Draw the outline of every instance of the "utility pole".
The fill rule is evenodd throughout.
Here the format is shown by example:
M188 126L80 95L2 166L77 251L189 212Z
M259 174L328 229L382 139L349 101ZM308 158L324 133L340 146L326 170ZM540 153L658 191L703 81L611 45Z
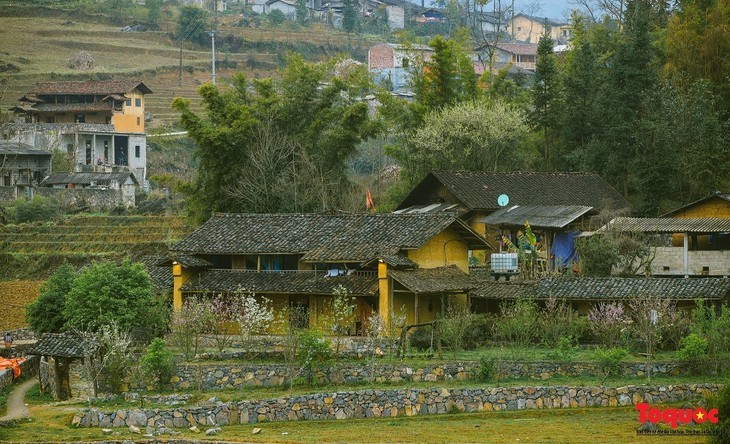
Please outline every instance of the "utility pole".
M212 45L212 72L211 76L212 84L216 85L216 72L215 51L215 36L217 32L216 30L212 30L208 31L208 33L211 37Z

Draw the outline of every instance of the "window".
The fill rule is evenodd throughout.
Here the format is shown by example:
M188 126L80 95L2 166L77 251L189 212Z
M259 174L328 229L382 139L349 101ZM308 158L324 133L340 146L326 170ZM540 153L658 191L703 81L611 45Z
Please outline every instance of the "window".
M86 140L85 159L85 163L89 166L92 162L92 151L91 140Z
M141 150L140 146L138 145L136 146L135 147L135 156L136 158L140 158Z
M54 117L52 116L48 116L46 119L46 123L54 123Z
M141 102L141 98L135 98L135 107L140 107L142 106Z
M404 68L408 68L410 63L410 62L408 58L403 58L402 61L402 67Z
M132 106L132 102L131 99L127 99L125 102L125 106L130 107Z
M141 118L139 117L137 117L136 120L138 127L141 123Z
M108 163L109 155L109 143L108 141L104 141L104 162L107 163Z
M85 123L85 114L81 113L77 113L76 115L75 113L75 122L78 123Z

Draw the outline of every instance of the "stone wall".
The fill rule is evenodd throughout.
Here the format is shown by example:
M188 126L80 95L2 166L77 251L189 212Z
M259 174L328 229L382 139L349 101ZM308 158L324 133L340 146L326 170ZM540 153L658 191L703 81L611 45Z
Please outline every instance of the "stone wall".
M69 377L70 399L87 399L93 396L93 386L90 380L84 374L84 363L79 359L71 361L69 368ZM55 393L56 389L54 376L55 370L54 362L53 358L42 359L38 358L38 371L40 371L40 378L42 386L41 390L48 393Z
M6 204L10 204L16 199L15 194L15 186L0 186L0 203Z
M695 251L688 251L688 274L693 275L730 276L730 251L726 250L697 250ZM651 265L652 274L657 275L684 275L684 259L682 247L656 247L656 256ZM703 268L708 269L703 272Z
M32 377L37 375L39 359L38 357L30 357L20 364L21 372L21 377ZM7 369L3 370L0 370L0 391L5 390L9 386L13 384L13 373L12 369Z
M110 210L123 205L122 190L104 189L88 189L78 188L68 189L46 188L37 188L34 192L38 195L49 197L58 200L62 208L70 208L87 207L92 211L99 211Z
M365 363L353 365L342 365L313 370L312 378L319 384L344 383L354 384L372 381L381 382L459 380L474 379L478 372L479 362L461 362L429 365L425 366L411 366L400 364L376 364L372 368ZM276 386L288 382L286 366L279 364L247 365L243 364L202 364L180 365L171 380L171 385L174 390L198 389L203 390L228 389L250 386ZM503 362L499 364L498 376L502 379L507 378L529 378L542 380L558 376L572 376L601 375L600 371L595 363L578 362L567 364L561 364L553 362ZM652 375L676 376L686 373L688 366L680 362L655 362L652 367ZM642 377L646 375L646 365L642 363L623 363L621 371L623 376ZM138 381L130 383L130 388L137 390L145 388L144 382Z
M625 406L642 402L663 403L691 400L717 392L720 386L713 384L684 384L665 386L628 386L616 388L604 387L531 386L496 388L447 389L440 388L377 390L370 389L355 391L305 395L275 399L221 403L196 407L181 407L165 410L120 410L113 412L102 412L96 409L83 410L76 415L71 423L84 427L126 427L131 425L142 427L161 425L167 427L185 428L193 426L219 426L274 421L338 419L427 415L448 413L452 411L469 412L553 408Z

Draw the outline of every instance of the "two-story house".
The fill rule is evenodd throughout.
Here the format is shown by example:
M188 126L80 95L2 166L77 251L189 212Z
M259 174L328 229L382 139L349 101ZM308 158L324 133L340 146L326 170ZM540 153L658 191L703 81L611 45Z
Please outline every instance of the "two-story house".
M371 314L376 311L389 323L393 313L404 313L409 324L425 322L439 317L450 303L467 303L467 292L473 285L468 275L468 251L488 248L486 241L452 212L426 214L216 214L188 237L171 247L173 278L173 308L180 311L186 298L192 295L213 296L251 293L269 298L279 313L284 306L294 304L308 311L310 325L320 324L327 316L335 289L342 285L357 301L356 320L351 329L352 334L362 334Z
M507 31L511 36L513 40L529 43L537 43L542 35L545 34L547 27L547 33L553 40L557 44L567 44L571 39L571 27L569 23L562 21L520 13L513 16L507 24Z
M14 108L18 118L16 123L5 125L2 129L2 138L28 144L37 148L62 151L72 157L76 172L115 172L125 170L133 172L138 180L143 181L146 175L145 95L153 92L141 81L75 81L71 82L40 82L20 99L20 104Z

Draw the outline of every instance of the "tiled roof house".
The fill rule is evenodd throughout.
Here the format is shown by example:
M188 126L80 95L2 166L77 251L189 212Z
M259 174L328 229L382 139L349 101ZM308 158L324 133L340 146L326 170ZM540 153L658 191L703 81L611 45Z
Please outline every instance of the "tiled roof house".
M427 214L216 214L193 233L171 248L174 282L174 308L179 311L186 297L193 295L209 296L215 294L252 293L270 298L278 309L288 304L300 305L308 310L310 323L317 324L327 315L329 303L336 288L343 285L357 300L357 315L351 333L361 333L367 317L375 310L388 320L392 312L404 311L410 324L434 319L442 306L454 301L466 302L466 292L472 287L468 278L468 251L488 248L486 241L453 213L432 213Z

